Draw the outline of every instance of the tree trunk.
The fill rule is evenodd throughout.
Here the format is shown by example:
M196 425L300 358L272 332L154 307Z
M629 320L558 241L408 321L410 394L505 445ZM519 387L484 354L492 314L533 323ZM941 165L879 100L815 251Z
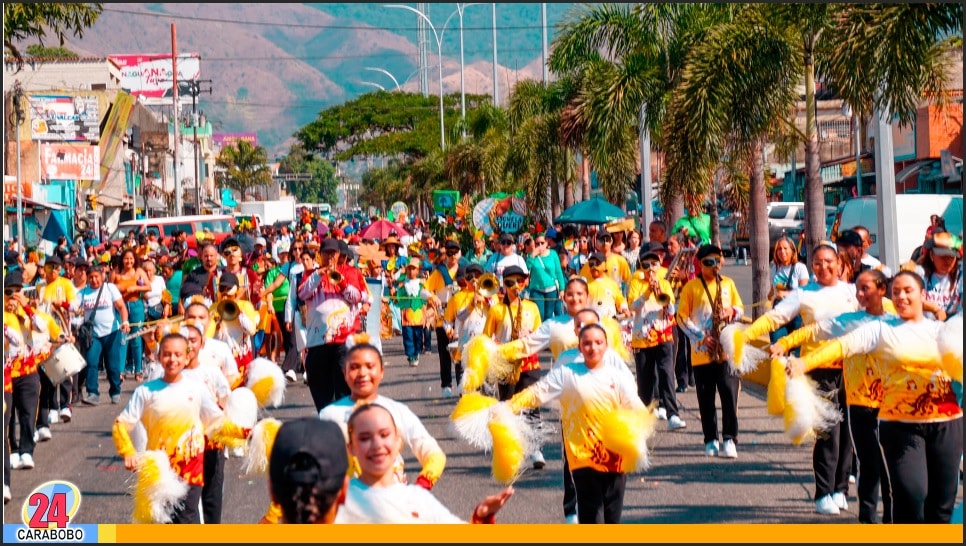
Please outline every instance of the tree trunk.
M712 183L712 188L710 194L710 201L711 209L709 215L710 216L711 242L714 245L721 248L720 235L720 228L718 207L717 192L716 188L717 186L717 175Z
M664 215L669 234L672 227L677 220L684 216L684 197L680 194L675 194L672 198L672 202L666 205Z
M591 190L590 173L590 164L589 159L586 153L582 153L581 156L582 160L581 171L582 188L581 189L581 201L586 201L590 199Z
M810 260L812 249L825 238L825 211L824 188L821 171L818 136L816 128L816 107L814 71L814 66L811 46L805 52L805 100L806 116L805 139L805 179L804 198L805 218L804 225L806 237L807 260Z
M574 181L572 176L568 176L564 183L563 208L565 210L574 204Z
M762 302L767 296L770 282L769 273L769 234L766 207L766 194L762 151L763 147L763 141L755 142L752 157L749 185L749 215L750 249L752 273L752 303ZM767 310L761 305L756 305L752 308L753 318L757 318ZM745 305L745 311L749 311L749 306Z

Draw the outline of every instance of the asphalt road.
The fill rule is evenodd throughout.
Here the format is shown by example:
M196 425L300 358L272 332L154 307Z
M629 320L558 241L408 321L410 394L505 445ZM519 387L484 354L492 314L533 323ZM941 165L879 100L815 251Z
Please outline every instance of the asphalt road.
M739 422L738 459L705 458L694 389L678 396L688 427L671 433L660 427L652 442L652 469L629 477L622 521L632 523L856 523L858 514L852 489L849 509L838 516L821 516L814 513L810 446L794 447L782 432L781 419L767 414L763 388L746 382L739 398ZM28 494L38 485L56 478L76 483L84 499L73 523L129 523L133 504L129 491L134 479L116 454L110 432L113 420L123 407L103 403L98 407L75 406L73 422L53 424L53 439L38 446L35 452L36 469L12 471L13 500L4 509L4 523L20 522L20 510ZM407 367L400 337L384 342L387 365L382 391L386 395L409 404L440 443L448 458L446 468L433 493L456 514L468 519L474 506L484 497L501 489L490 475L490 458L457 439L447 424L456 399L441 399L437 356L423 355L418 368ZM527 470L515 485L516 493L499 515L501 523L562 523L561 445L551 437L543 449L548 463L543 470ZM228 523L256 523L269 503L265 477L244 475L240 458L226 461L224 521ZM280 419L312 415L314 410L307 386L298 383L289 385L283 405L266 413ZM729 265L725 273L734 278L744 299L750 301L750 267ZM411 453L406 453L411 479L419 472ZM120 402L126 403L135 385L127 381ZM544 410L543 418L552 423L557 417L556 411Z

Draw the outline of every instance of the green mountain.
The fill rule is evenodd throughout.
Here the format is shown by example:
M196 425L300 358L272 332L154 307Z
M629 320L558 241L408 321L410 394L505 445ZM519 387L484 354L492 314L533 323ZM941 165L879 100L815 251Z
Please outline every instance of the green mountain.
M79 40L73 39L65 46L83 56L104 57L114 54L160 53L172 50L171 27L175 25L178 53L199 53L203 80L210 80L211 93L199 97L198 106L216 125L216 132L257 132L259 143L273 156L284 154L293 141L291 135L324 110L382 86L391 90L396 84L380 70L388 71L406 90L419 92L417 32L418 16L403 9L392 9L380 4L153 3L106 4L98 22ZM497 4L497 42L501 98L505 99L508 88L521 79L542 77L542 27L540 3ZM466 6L463 19L465 89L469 93L492 93L492 3ZM427 15L442 37L443 86L446 93L460 91L459 17L453 14L457 4L426 4ZM582 4L547 4L547 29L550 42L556 34L557 26ZM428 31L429 94L438 93L437 45L432 32Z

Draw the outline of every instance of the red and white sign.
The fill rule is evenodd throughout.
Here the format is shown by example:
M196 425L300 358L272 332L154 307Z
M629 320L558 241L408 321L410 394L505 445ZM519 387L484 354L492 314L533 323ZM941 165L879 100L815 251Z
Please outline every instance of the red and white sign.
M8 177L4 176L4 203L16 203L17 199L17 183L15 177ZM22 197L27 198L32 198L33 194L32 190L33 186L30 182L25 182L21 184L22 190Z
M111 55L107 58L120 69L120 87L145 104L150 105L173 104L173 79L172 57L170 53L160 54L137 54ZM190 88L188 82L200 80L200 55L195 53L178 55L177 63L179 87L179 100L190 102Z
M67 143L62 144L43 144L40 148L40 160L42 176L48 180L98 180L100 176L100 151L99 146Z

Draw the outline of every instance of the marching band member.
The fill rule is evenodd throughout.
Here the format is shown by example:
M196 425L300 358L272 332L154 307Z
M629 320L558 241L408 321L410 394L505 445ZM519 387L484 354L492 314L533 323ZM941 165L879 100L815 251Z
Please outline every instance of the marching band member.
M385 251L386 257L382 264L385 277L385 291L383 296L388 298L389 305L383 310L384 315L388 315L391 325L392 332L401 332L401 321L400 310L395 300L397 281L403 273L408 260L405 256L401 256L399 252L403 243L395 236L391 234L378 246Z
M474 263L464 268L460 267L457 273L457 283L461 285L461 290L450 299L443 314L444 326L447 332L450 342L449 346L456 345L451 351L451 357L455 363L456 381L457 386L462 383L463 370L461 349L474 337L482 333L484 328L489 311L493 303L493 297L498 286L498 281L491 275L494 294L486 294L480 290L479 281L484 273L483 266Z
M589 272L589 276L585 277L588 281L589 303L602 317L615 318L628 314L628 307L620 284L607 275L607 264L604 254L596 252L591 254L585 266Z
M612 252L613 236L606 231L601 231L596 235L597 251L593 254L599 254L599 262L604 274L620 288L626 286L631 279L631 271L627 260L620 254ZM593 277L592 272L594 268L589 262L593 259L592 255L580 270L579 274L590 282L597 277Z
M440 366L440 382L444 397L452 397L453 362L448 347L448 335L445 329L443 315L450 299L459 289L456 278L462 254L459 243L449 239L444 243L445 257L441 263L434 266L426 282L425 288L436 296L431 301L436 313L436 322L431 325L435 330Z
M346 351L345 340L360 329L361 323L358 308L367 290L364 279L357 269L347 264L339 265L340 246L338 240L326 237L322 245L321 266L305 271L297 292L298 298L305 302L307 353L305 363L308 384L317 411L349 393L340 367Z
M16 434L8 434L11 469L33 469L35 464L32 456L35 446L36 418L39 406L40 386L39 365L51 355L54 348L53 343L61 343L69 339L51 315L33 308L23 292L22 274L18 269L8 273L4 279L4 324L5 344L12 348L10 368L11 388L11 419L8 424L15 418L19 423L19 440L14 442Z
M243 254L240 244L237 239L230 237L222 241L221 248L222 257L225 261L225 265L220 271L220 275L227 273L235 274L237 281L238 291L234 296L236 300L248 300L256 309L261 301L260 292L261 282L259 274L251 267L243 264ZM221 280L216 280L216 286L222 286ZM220 299L221 293L219 292L215 300Z
M209 310L210 315L207 336L227 343L232 351L238 368L239 376L232 385L233 389L243 385L247 377L248 366L254 358L252 338L256 331L259 317L251 302L241 299L237 276L233 273L226 271L219 276L218 291L220 298Z
M794 375L859 355L870 355L878 364L878 376L884 389L879 409L879 443L886 462L892 494L892 523L949 523L956 500L960 474L958 466L963 452L963 413L950 384L955 380L962 381L961 337L958 358L948 364L940 348L945 333L943 323L925 318L923 308L925 284L915 272L901 271L892 281L892 300L903 323L894 325L886 321L871 321L843 336L825 343L799 358L790 358L789 367ZM961 323L957 335L962 335Z
M81 302L78 291L71 280L62 276L60 269L63 262L56 254L47 259L44 269L46 283L40 294L41 308L60 319L59 325L69 333L71 318L80 310ZM73 387L73 378L69 377L56 386L52 384L44 371L40 369L41 390L39 411L37 417L37 430L39 441L47 441L52 437L49 424L58 422L63 414L65 422L69 422L72 415L70 410Z
M843 360L843 380L847 403L850 432L855 454L859 464L857 491L860 523L875 523L880 521L877 515L881 484L883 507L882 523L891 523L891 497L885 465L879 446L878 421L879 406L881 401L881 383L877 378L877 363L869 355L856 355ZM888 280L880 270L870 269L861 272L856 280L856 297L862 309L854 312L848 312L817 322L781 337L771 347L772 357L783 355L804 342L812 342L840 337L864 324L873 320L884 320L891 323L902 322L896 316L894 307L885 296Z
M731 373L721 348L719 336L725 325L740 319L743 305L733 279L720 275L723 259L721 249L712 245L703 245L696 253L700 266L700 274L682 287L676 317L677 324L691 341L692 357L699 410L704 438L706 456L737 457L736 445L738 432L737 400L740 389L740 377ZM723 443L719 447L715 396L716 392L721 401Z
M529 275L520 267L512 265L503 270L503 285L505 292L502 300L491 306L482 332L498 343L507 343L527 336L538 329L541 324L539 310L534 302L522 298ZM500 399L505 400L538 381L541 375L538 355L530 354L514 363L515 377L508 378L499 384ZM531 458L534 468L541 469L547 464L540 448L532 453ZM540 426L539 409L529 409L526 414L529 423L535 428Z
M627 298L630 302L634 317L631 346L634 352L638 393L644 404L649 406L656 395L660 401L659 418L667 419L668 430L686 428L686 422L679 417L674 387L674 327L675 303L673 290L669 281L659 277L660 259L656 252L646 251L639 255L639 263L628 288Z
M746 341L762 337L792 320L797 315L801 314L803 327L844 312L851 312L858 309L858 302L855 295L855 286L840 279L841 265L838 252L830 246L821 243L812 251L812 269L815 280L805 286L791 292L779 303L759 318L742 333ZM834 515L847 508L848 477L852 466L852 447L848 437L848 425L839 423L815 440L813 455L813 470L816 487L814 499L817 514ZM809 372L809 376L817 382L819 392L832 394L835 408L844 414L847 403L842 376L842 361L827 362ZM803 357L818 347L817 342L802 344L801 353Z

